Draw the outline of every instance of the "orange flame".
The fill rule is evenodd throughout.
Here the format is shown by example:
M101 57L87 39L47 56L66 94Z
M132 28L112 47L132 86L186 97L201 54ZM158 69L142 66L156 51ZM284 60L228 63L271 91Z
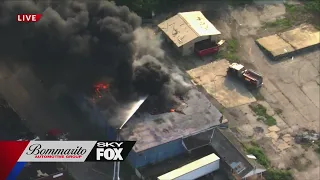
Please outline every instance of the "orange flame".
M170 109L170 112L175 112L175 109Z
M109 86L109 84L106 84L100 83L93 86L97 89L107 89Z

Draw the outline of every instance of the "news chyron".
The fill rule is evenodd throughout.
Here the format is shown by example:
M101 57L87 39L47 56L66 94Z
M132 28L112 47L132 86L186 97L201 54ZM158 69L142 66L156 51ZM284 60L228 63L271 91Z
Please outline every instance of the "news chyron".
M18 161L19 162L75 162L98 161L123 161L126 159L136 142L134 141L29 141L26 147L23 151Z

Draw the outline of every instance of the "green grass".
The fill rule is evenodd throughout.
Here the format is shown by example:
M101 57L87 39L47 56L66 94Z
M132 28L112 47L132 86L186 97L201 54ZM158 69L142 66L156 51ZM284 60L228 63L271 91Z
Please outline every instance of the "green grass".
M223 114L225 110L225 109L226 108L222 107L220 108L219 109L220 113Z
M276 21L272 22L265 23L264 28L269 28L267 27L275 28L279 28L279 30L282 30L287 29L296 25L298 25L302 23L308 22L312 24L318 29L320 25L318 21L316 20L320 12L320 0L305 0L303 4L289 4L285 3L286 12L285 17L281 19L277 19Z
M320 1L318 0L304 0L305 4L305 9L315 13L320 13Z
M262 165L267 169L266 173L264 173L264 178L267 180L292 180L293 178L291 171L283 170L282 170L271 168L271 165L269 160L262 150L256 142L252 141L250 144L245 146L246 152L253 155L257 158L257 162Z
M303 8L300 8L304 6L296 6L298 5L284 3L286 10L286 12L290 13L294 13L301 10Z
M256 143L252 142L247 148L246 146L246 152L253 155L257 158L257 162L267 168L270 166L270 162L267 157L264 153L263 151Z
M226 41L225 47L220 50L219 51L218 53L213 56L218 59L226 59L230 61L231 62L239 62L239 58L237 54L239 47L239 41L238 43L237 39L231 39Z
M263 119L265 124L269 126L272 126L277 124L275 119L271 116L267 114L267 109L263 106L259 104L253 105L252 104L250 105L249 106L254 113L258 116L260 116L256 119L260 120ZM262 117L264 118L261 118Z
M275 27L284 28L282 29L288 28L292 26L292 21L290 19L284 18L282 19L277 19L277 20L273 22L269 22L264 25L267 27Z

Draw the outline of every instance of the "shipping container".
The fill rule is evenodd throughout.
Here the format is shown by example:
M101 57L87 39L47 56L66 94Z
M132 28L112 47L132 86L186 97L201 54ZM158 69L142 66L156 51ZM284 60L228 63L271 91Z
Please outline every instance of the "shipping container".
M161 180L193 180L208 174L219 169L220 165L220 158L215 154L213 153L209 155L197 160L179 168L160 176L156 179Z

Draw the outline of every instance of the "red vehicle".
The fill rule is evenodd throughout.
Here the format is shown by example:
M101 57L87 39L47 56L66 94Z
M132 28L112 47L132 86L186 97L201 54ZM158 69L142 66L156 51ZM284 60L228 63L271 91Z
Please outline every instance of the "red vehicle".
M246 69L242 64L235 63L231 63L233 64L230 64L228 69L227 71L228 75L235 77L236 77L244 82L250 89L253 88L260 88L263 84L263 76L258 73L250 69Z
M206 39L208 40L205 40L195 43L195 48L194 46L195 53L201 57L212 54L217 53L219 50L219 44L214 41L211 41L211 39Z

